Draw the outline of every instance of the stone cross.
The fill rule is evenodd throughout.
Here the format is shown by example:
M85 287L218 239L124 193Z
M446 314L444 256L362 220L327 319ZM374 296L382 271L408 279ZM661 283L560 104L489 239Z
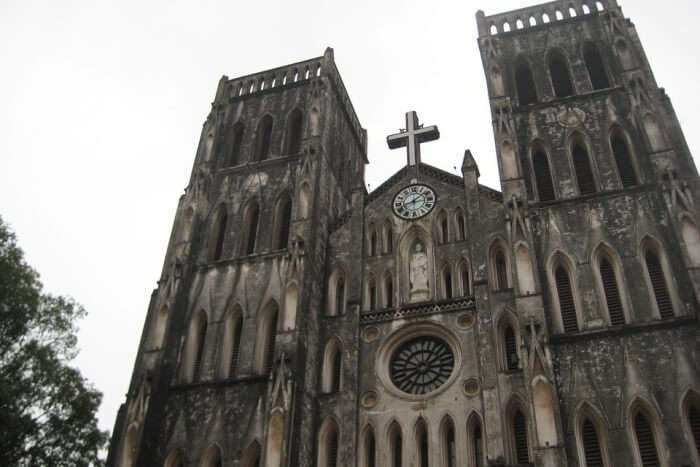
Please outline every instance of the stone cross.
M438 139L440 135L437 126L433 125L426 128L419 124L417 115L415 111L406 112L406 129L401 129L399 133L388 136L387 141L389 148L393 149L406 146L407 148L408 166L417 166L420 162L420 143L431 141Z

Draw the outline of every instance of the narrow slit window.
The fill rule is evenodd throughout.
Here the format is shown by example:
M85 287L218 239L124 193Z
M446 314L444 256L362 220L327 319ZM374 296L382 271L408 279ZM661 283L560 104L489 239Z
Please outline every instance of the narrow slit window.
M230 366L230 377L235 376L238 364L239 359L241 339L242 323L242 316L238 315L235 319L232 336L232 346Z
M648 272L653 292L660 315L662 319L673 318L673 310L672 303L664 275L664 272L658 256L652 250L647 250L645 257Z
M519 366L519 359L517 350L517 346L516 337L512 327L507 325L504 332L504 340L506 363L506 368L510 371L517 370Z
M624 138L619 131L615 131L611 138L611 145L618 170L621 181L624 188L635 186L638 183L628 146Z
M555 200L555 195L549 163L547 157L543 151L539 150L533 155L533 166L537 191L541 202L551 201Z
M555 273L556 286L559 302L560 311L565 333L572 333L578 331L578 327L576 315L576 311L573 293L568 272L563 266L557 266Z
M271 373L274 362L274 356L276 336L278 315L276 309L270 316L267 330L266 351L265 357L264 372L267 373Z
M194 364L194 373L193 381L199 381L202 377L203 358L205 341L207 329L207 322L206 318L201 318L199 323L199 327L197 335L197 342L195 359Z
M606 258L602 258L600 265L600 274L605 296L610 321L612 325L620 325L625 324L624 314L618 285L614 269L610 261Z
M518 65L515 75L517 92L520 105L527 105L537 103L537 95L533 76L530 67L525 61L521 61Z
M580 142L576 142L573 146L572 151L573 163L580 194L585 195L591 194L596 192L596 188L588 152L585 147Z
M515 449L516 463L521 464L529 464L530 460L529 456L526 421L525 417L520 410L517 410L513 418L514 444Z
M554 90L555 97L566 97L574 94L572 81L565 58L560 53L555 53L550 56L549 65L550 76Z
M256 152L256 160L260 161L268 158L270 153L272 129L272 118L268 115L263 118L258 126Z
M661 466L660 465L655 439L651 424L645 415L641 411L636 414L634 421L634 429L640 457L643 467L648 467Z
M340 392L341 384L342 360L342 351L339 347L335 352L333 359L333 371L332 378L331 392L335 393Z
M591 83L594 90L606 89L610 87L610 83L606 71L602 58L596 46L590 43L587 43L584 49L584 59Z
M595 425L588 418L583 423L581 431L585 458L587 467L604 467L603 458L598 435Z

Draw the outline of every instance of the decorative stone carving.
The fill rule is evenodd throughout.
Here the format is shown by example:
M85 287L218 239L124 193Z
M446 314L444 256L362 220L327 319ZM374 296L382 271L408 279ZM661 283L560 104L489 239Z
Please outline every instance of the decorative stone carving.
M568 128L576 127L580 126L585 122L586 116L585 112L579 108L571 107L567 107L558 113L557 118L558 123L563 127Z
M428 260L427 254L424 251L423 243L417 242L411 255L409 266L410 296L410 301L415 302L427 300L429 296Z

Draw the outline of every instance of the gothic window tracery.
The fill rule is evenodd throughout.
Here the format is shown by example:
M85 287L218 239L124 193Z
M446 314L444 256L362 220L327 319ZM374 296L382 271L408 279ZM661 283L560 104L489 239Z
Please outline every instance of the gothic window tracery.
M419 336L408 340L402 344L393 352L389 365L389 371L391 380L396 387L402 391L411 394L427 394L441 387L450 377L454 368L454 355L449 345L440 338L433 336Z

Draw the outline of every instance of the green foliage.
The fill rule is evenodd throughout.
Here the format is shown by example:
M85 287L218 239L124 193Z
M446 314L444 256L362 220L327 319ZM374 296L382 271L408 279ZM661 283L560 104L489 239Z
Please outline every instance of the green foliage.
M25 262L22 251L17 245L15 236L0 218L0 466L76 466L103 465L97 454L106 445L107 433L98 430L96 415L102 396L69 363L77 354L76 321L86 315L84 308L69 298L44 294L38 274Z

